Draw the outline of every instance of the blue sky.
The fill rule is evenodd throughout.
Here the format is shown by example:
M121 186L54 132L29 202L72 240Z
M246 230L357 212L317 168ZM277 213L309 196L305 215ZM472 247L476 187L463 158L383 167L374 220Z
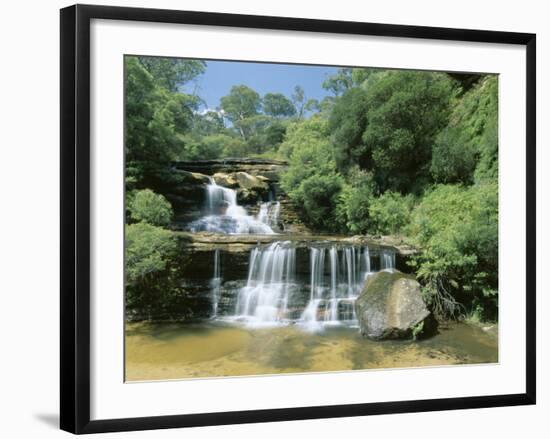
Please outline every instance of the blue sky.
M255 90L262 96L269 92L280 92L290 97L295 86L299 85L303 87L307 99L312 98L320 100L329 94L322 87L322 83L326 77L335 73L338 68L332 67L310 66L226 61L208 61L205 73L199 76L194 83L187 84L183 89L188 93L193 91L206 101L208 108L214 109L219 106L221 97L229 93L231 86L243 84Z

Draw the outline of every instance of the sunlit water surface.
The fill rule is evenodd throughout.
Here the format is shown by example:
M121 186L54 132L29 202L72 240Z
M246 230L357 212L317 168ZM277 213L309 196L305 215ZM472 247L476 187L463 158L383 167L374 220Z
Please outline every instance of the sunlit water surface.
M429 339L420 341L372 341L360 336L356 328L328 327L321 332L313 333L304 330L295 325L258 329L253 329L220 322L206 322L194 324L155 324L131 323L126 325L126 381L196 378L306 372L341 371L381 368L414 367L498 362L498 349L497 328L488 325L484 328L465 324L454 324L440 328L439 334Z

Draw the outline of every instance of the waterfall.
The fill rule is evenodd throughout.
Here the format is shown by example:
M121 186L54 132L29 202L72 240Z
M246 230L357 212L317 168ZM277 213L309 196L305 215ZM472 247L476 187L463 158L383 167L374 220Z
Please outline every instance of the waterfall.
M395 252L392 251L388 249L381 249L380 253L381 269L383 270L387 270L392 271L395 267Z
M189 230L193 232L205 231L210 232L228 234L274 234L274 232L268 223L260 221L247 213L246 209L238 204L237 199L237 192L232 189L217 185L213 178L209 177L209 183L206 187L206 204L205 202L206 215L195 221L189 224Z
M253 325L273 324L284 320L288 308L289 296L295 276L295 255L296 249L287 242L276 242L266 247L257 247L251 253L247 284L239 293L236 309L236 317L244 320Z
M305 329L315 331L321 329L326 325L357 325L354 304L374 266L384 270L391 270L395 265L395 252L391 249L376 249L373 255L369 247L323 241L312 243L306 248L289 241L278 241L268 245L258 245L251 250L246 285L239 289L234 314L229 319L243 322L254 327L293 323L300 325ZM375 265L371 264L371 257L379 258L380 262ZM297 250L300 251L299 265L297 261Z
M216 249L214 253L214 268L213 277L210 283L211 287L212 305L212 317L216 318L218 314L218 308L219 296L220 288L222 280L221 275L221 271L220 256L219 249Z
M272 228L278 228L279 221L280 207L280 202L268 201L270 202L265 202L260 205L260 209L256 219L260 222L265 224Z
M343 323L354 324L356 321L354 309L354 301L360 293L366 274L370 272L370 256L368 247L363 248L352 246L339 247L333 243L328 252L330 261L329 270L329 276L325 280L324 269L324 260L325 248L311 248L310 253L311 275L310 299L300 319L309 329L316 329L322 324L339 324Z
M337 319L338 306L337 297L337 284L338 262L338 256L336 247L333 245L330 250L330 259L331 267L330 265L331 273L331 293L330 312L328 315L330 321L336 321Z

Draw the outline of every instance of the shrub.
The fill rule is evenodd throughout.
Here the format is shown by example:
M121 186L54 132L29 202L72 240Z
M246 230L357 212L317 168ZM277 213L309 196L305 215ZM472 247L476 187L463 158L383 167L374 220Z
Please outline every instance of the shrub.
M128 209L132 220L145 222L157 226L165 226L169 224L172 218L173 214L172 208L169 202L162 195L156 194L148 188L143 190L136 191L128 195Z
M125 232L125 261L126 309L129 314L133 314L143 318L152 318L154 314L166 304L171 294L176 287L170 274L170 268L176 255L177 244L173 232L141 222L134 224L126 225Z
M343 180L341 176L337 174L333 174L323 175L315 174L303 181L298 189L293 193L295 198L301 206L306 218L306 221L315 228L325 230L338 230L342 227L338 222L336 215L336 211L340 193L343 184Z
M412 195L404 196L395 192L388 191L379 197L372 200L368 209L369 223L369 232L385 235L399 233L409 223L414 201Z
M412 264L417 270L417 275L424 284L426 297L432 304L436 312L442 316L453 317L474 312L483 315L484 319L496 319L498 311L497 305L498 277L498 187L496 183L488 183L465 188L457 185L439 185L426 195L420 204L414 209L408 231L421 249L421 253L413 259Z
M174 251L176 247L176 243L172 232L146 223L139 223L126 225L125 232L126 268L126 280L127 284L134 285L144 281L153 274L166 268L167 261Z
M376 194L376 187L372 178L372 174L362 171L357 168L352 168L348 175L348 181L350 181L350 185L344 187L340 199L342 209L345 213L345 222L347 229L353 233L366 233L370 232L369 215L369 207Z

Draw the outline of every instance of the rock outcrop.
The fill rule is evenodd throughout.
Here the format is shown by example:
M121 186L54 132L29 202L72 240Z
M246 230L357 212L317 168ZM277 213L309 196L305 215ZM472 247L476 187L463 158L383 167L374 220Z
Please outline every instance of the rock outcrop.
M261 175L253 175L243 171L239 171L234 173L217 172L212 177L218 185L237 190L237 198L240 203L245 205L252 204L266 200L269 196L270 187L268 183L269 179Z
M430 335L435 332L437 324L427 307L422 297L419 283L412 276L396 271L391 272L381 271L368 277L362 292L355 302L355 307L361 333L369 338L377 340L388 339L397 339L416 338Z

